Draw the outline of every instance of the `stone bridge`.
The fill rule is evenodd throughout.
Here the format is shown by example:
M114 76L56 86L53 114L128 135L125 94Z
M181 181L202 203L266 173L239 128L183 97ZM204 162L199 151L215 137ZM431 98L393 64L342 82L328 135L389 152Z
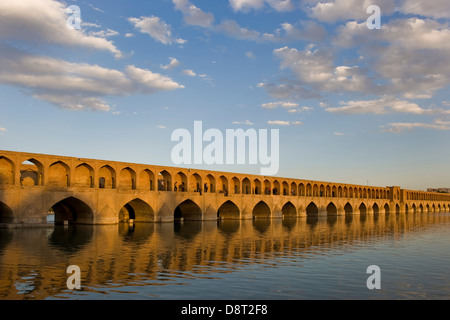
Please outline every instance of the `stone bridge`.
M36 225L45 224L49 212L55 213L55 224L71 223L76 224L113 224L130 220L137 222L171 222L177 220L256 219L271 218L316 216L405 213L449 212L450 207L450 194L408 190L396 186L384 187L369 186L224 172L129 163L101 160L0 150L0 221L1 225Z

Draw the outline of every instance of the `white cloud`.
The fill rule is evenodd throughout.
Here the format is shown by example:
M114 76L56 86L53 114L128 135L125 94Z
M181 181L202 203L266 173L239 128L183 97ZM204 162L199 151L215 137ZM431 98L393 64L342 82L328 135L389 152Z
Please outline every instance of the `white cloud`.
M259 10L263 8L267 5L271 7L277 11L289 11L294 9L294 6L291 0L229 0L230 4L234 11L243 11L245 12L251 10Z
M167 127L163 125L157 125L157 128L161 129L165 129Z
M149 17L133 18L129 18L128 21L133 24L136 29L143 33L147 34L151 37L157 41L161 42L162 44L169 45L173 43L182 44L187 41L180 38L173 37L170 25L158 17L154 16Z
M186 69L182 71L183 74L187 76L194 77L197 75L194 71L189 69Z
M165 70L170 70L175 68L182 64L181 63L181 62L175 58L171 57L169 57L170 63L166 65L161 65L160 67Z
M367 13L367 8L371 5L375 4L382 8L382 14L387 15L391 14L395 8L395 0L378 0L375 2L372 0L333 0L326 2L319 2L313 7L309 8L310 16L320 21L330 23L334 23L338 21L353 20L366 20L371 15Z
M301 112L313 110L313 108L311 107L307 107L305 106L301 108L296 108L288 110L289 113L303 113Z
M382 127L382 131L386 132L397 133L404 132L402 131L408 130L412 130L418 128L437 130L450 130L450 121L446 121L436 120L432 123L424 123L420 122L408 123L388 123L387 128L384 126Z
M214 21L214 17L213 14L204 12L200 9L187 0L172 0L175 6L175 8L183 13L183 17L185 22L190 25L205 27L211 27Z
M295 108L299 106L299 104L291 102L272 102L268 103L265 103L260 106L266 109L274 109L279 107L288 108Z
M384 114L396 112L404 113L417 114L429 114L435 111L428 109L424 109L414 103L407 101L389 97L385 97L380 99L375 100L353 101L343 102L339 103L343 106L337 107L329 107L324 110L332 113L349 114Z
M422 16L431 17L436 19L445 18L450 18L450 6L448 0L435 0L431 1L415 0L403 0L401 5L399 11L405 14L410 14Z
M231 124L240 125L254 125L254 123L249 120L246 120L241 122L237 121L235 121Z
M247 51L246 53L245 51L245 56L250 59L255 59L256 57L253 52L249 51Z
M132 33L127 33L126 32L125 37L129 38L134 37L134 34Z
M299 125L299 126L303 125L303 123L299 121L292 121L274 120L269 120L267 123L271 125L289 126L292 125Z
M108 51L114 54L116 58L121 58L122 54L111 41L107 40L100 35L96 36L88 35L82 30L78 30L68 27L67 22L66 7L63 3L53 0L23 0L19 1L13 0L1 0L0 5L1 18L0 21L0 40L11 40L32 43L38 46L49 44L54 44L66 47L82 47Z
M41 99L64 109L79 110L94 110L107 111L112 109L102 98L109 96L127 95L135 93L147 94L162 91L178 89L184 87L166 76L133 66L127 66L124 72L118 70L105 68L100 66L83 63L74 63L59 59L32 54L23 52L5 45L0 45L1 54L0 59L0 84L15 86L24 89L37 99Z
M6 128L2 127L0 127L0 132L5 132L8 130Z

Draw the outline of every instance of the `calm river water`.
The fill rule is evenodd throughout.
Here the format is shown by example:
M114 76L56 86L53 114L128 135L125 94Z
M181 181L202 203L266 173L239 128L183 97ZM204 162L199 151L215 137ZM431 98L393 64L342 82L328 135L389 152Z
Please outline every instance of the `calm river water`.
M45 228L0 230L0 299L130 299L231 299L242 300L269 299L277 300L298 299L450 299L450 213L411 214L318 218L282 219L247 221L164 223L159 224L143 223L132 226L126 224L106 226L62 226ZM66 271L69 265L78 265L81 271L81 290L69 290L66 283L69 276ZM366 283L369 276L367 268L371 265L379 265L381 289L368 290Z

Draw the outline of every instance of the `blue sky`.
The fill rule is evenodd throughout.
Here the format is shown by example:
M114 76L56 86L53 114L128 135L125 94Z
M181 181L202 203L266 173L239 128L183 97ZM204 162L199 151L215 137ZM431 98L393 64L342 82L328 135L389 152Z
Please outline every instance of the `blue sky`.
M446 0L428 2L416 0L322 0L211 0L110 1L2 0L0 4L0 149L173 166L170 152L176 143L171 141L171 133L178 128L193 130L194 121L202 120L204 129L276 129L280 129L280 168L277 176L381 186L396 185L411 189L449 186L450 132L450 7ZM190 165L197 168L258 174L260 165ZM66 8L77 4L81 14L81 30L68 28ZM381 29L369 29L367 7L374 4L381 9Z

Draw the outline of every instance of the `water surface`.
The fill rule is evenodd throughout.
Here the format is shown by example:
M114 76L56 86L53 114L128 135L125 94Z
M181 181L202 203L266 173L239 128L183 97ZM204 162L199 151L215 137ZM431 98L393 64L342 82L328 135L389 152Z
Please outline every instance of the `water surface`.
M0 299L238 299L450 299L450 276L448 269L450 262L450 213L426 213L422 214L399 214L367 216L204 222L126 224L103 226L60 226L47 228L0 230ZM81 270L81 290L69 290L66 283L68 276L66 270L69 265L78 265ZM365 284L369 276L366 272L369 265L378 265L381 271L381 289L369 290Z

